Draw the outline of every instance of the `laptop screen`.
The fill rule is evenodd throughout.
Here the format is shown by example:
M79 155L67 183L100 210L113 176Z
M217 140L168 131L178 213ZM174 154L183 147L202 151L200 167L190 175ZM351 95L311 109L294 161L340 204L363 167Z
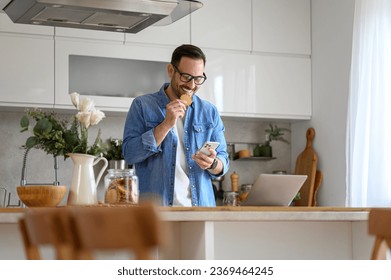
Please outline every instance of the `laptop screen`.
M257 178L250 191L245 202L241 205L248 206L289 206L294 198L297 194L307 178L307 175L292 175L270 174L260 174Z

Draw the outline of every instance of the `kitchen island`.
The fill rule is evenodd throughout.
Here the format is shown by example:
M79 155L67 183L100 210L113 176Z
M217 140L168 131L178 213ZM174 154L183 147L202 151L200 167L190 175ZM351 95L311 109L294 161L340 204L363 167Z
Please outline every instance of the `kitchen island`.
M213 208L195 207L160 207L159 211L162 220L168 226L167 245L158 252L158 259L249 259L253 260L272 259L311 259L320 260L369 259L374 238L367 235L367 223L369 209L361 208L311 207L222 207ZM26 209L22 208L1 208L0 213L0 259L25 259L17 222Z

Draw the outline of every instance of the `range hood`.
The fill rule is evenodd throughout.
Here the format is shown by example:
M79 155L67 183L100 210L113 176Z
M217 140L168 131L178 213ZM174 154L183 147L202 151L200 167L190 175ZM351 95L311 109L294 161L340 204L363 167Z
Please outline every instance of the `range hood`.
M14 23L42 25L66 27L132 33L136 33L153 24L160 25L164 25L169 24L181 18L202 7L202 3L198 1L188 0L10 0L3 9Z

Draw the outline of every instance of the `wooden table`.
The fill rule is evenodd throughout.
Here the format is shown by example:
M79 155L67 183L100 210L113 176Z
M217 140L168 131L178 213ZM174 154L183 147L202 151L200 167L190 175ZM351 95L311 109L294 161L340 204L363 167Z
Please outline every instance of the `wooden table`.
M367 234L368 208L308 207L218 207L214 208L194 207L158 207L161 218L170 229L167 235L168 245L159 251L159 258L164 259L280 259L334 259L338 260L347 259L369 259L374 238ZM0 213L0 259L21 259L25 258L17 226L18 219L22 216L25 209L21 208L1 208Z

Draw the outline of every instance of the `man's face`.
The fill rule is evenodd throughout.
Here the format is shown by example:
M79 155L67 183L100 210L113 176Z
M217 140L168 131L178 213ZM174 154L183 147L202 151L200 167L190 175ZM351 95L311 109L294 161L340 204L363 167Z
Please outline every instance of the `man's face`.
M182 57L179 64L176 69L172 64L169 72L171 79L171 87L175 96L179 99L181 95L186 94L192 96L196 93L201 86L196 84L194 78L187 82L185 82L181 78L181 73L190 75L195 77L204 75L204 64L202 59L195 60L187 57Z

